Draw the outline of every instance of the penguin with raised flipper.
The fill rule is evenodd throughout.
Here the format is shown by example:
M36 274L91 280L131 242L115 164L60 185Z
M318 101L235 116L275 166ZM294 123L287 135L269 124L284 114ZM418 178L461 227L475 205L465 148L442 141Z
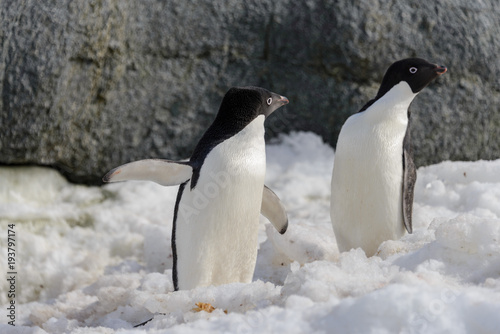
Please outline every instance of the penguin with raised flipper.
M415 96L433 80L447 71L446 67L433 64L419 58L410 58L395 62L388 68L376 97L368 102L359 112L349 117L341 129L337 143L331 183L331 219L338 247L341 252L360 247L364 250L367 256L374 255L382 241L399 239L405 232L412 233L412 216L413 196L416 174L410 143L409 121L410 115L408 108Z
M258 87L233 87L225 94L216 118L197 144L189 161L173 161L154 159L136 161L113 169L104 176L103 181L110 182L129 180L150 180L165 186L180 185L175 205L172 237L173 263L173 279L175 290L238 282L250 283L255 269L258 245L258 229L260 212L270 220L279 233L285 233L288 223L286 212L278 197L264 185L266 166L264 131L264 120L274 111L289 102L287 98Z

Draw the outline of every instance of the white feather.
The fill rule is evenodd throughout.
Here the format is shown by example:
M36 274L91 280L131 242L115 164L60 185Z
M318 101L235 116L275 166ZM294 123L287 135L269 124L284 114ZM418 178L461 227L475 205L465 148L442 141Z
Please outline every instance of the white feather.
M402 194L403 166L402 161L403 141L408 123L407 110L415 95L405 81L395 86L366 110L349 117L341 130L337 144L332 178L331 211L331 219L338 246L340 251L347 251L353 248L361 247L368 256L374 255L382 241L399 239L405 232L402 214Z

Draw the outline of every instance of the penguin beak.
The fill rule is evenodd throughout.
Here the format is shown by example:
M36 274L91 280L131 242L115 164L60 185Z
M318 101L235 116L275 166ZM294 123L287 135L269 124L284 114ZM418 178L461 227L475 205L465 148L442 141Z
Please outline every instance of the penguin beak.
M437 64L434 70L438 75L440 75L444 74L447 70L448 69L444 66L437 66Z
M285 97L280 95L280 98L279 96L278 102L282 103L281 104L281 105L285 105L289 103L289 102L288 98Z
M289 102L288 98L285 97L275 93L272 93L273 99L272 106L271 104L270 108L266 108L265 116L267 117L277 109L289 103Z

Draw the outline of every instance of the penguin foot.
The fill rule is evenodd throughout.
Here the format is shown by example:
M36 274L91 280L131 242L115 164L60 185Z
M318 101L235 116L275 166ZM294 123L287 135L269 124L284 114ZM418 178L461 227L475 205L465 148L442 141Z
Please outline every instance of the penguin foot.
M208 313L212 313L216 308L209 303L208 303L199 302L194 304L198 307L193 308L192 311L197 312L199 312L204 311ZM224 310L224 313L228 314L227 310Z
M210 313L214 311L215 309L215 307L214 307L209 303L208 303L199 302L194 304L198 307L193 308L192 311L197 312L206 311L204 312Z

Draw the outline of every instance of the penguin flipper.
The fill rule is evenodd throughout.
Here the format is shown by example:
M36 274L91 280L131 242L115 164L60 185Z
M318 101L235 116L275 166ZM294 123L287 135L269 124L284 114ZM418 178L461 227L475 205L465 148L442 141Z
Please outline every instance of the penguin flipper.
M164 186L171 186L180 184L190 179L192 175L192 168L188 162L178 162L160 159L146 159L125 164L109 171L103 178L103 182L114 182L130 180L147 180L152 181Z
M288 218L284 207L277 195L270 189L264 185L261 209L261 214L267 218L281 235L286 232L288 225Z
M416 173L416 168L413 160L411 147L410 143L409 128L404 138L403 149L403 216L404 224L407 231L411 234L412 232L412 213L414 193L414 189L416 181L417 174Z

